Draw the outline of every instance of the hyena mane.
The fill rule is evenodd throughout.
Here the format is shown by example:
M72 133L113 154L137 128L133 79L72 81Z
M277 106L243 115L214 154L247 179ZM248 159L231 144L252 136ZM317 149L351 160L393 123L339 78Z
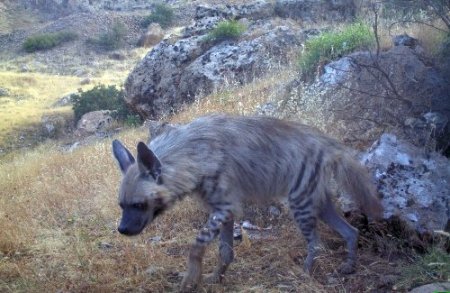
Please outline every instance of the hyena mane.
M140 233L146 225L180 199L191 194L198 195L211 209L209 220L198 235L189 255L188 270L181 286L181 291L188 291L196 288L201 280L202 258L207 244L220 234L219 255L219 264L210 277L211 281L220 281L233 258L233 219L242 212L242 202L249 200L263 202L278 197L287 198L293 217L307 241L308 253L305 263L306 273L312 270L318 238L316 228L319 218L340 234L347 241L348 255L339 270L344 273L354 272L358 232L336 212L332 199L334 190L329 186L333 180L351 195L361 206L362 210L372 217L378 217L382 209L373 184L367 170L351 157L343 146L333 139L301 123L266 117L250 117L219 115L212 115L197 119L188 124L169 128L165 131L158 131L148 144L139 143L137 149L137 160L117 139L113 143L113 152L124 175L119 192L119 202L123 212L122 219L118 229L124 235L134 235Z

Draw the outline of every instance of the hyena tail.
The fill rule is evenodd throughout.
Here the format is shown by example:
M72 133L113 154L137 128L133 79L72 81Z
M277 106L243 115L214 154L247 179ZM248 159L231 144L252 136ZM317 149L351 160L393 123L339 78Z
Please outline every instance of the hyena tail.
M352 198L357 202L364 213L373 218L377 219L381 218L383 209L380 200L379 200L375 186L371 179L367 170L363 166L353 159L346 155L339 155L336 160L334 166L337 181L340 186L344 188L344 190L351 194Z

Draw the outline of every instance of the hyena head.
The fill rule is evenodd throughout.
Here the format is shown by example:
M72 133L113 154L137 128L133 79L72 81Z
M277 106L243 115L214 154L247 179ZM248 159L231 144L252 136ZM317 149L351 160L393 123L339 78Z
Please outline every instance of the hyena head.
M118 231L122 234L130 236L138 234L144 229L146 225L154 220L159 215L171 205L170 193L163 183L162 174L161 175L162 166L155 154L149 149L145 143L139 142L137 149L137 163L132 155L118 140L114 140L112 145L113 147L113 153L118 162L123 175L119 191L119 204L122 210L122 216Z

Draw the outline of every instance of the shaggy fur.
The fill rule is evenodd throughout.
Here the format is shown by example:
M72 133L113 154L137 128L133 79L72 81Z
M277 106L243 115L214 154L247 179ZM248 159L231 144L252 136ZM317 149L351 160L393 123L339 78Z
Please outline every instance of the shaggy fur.
M242 203L247 200L262 202L278 197L287 198L294 218L308 243L308 255L305 261L305 270L309 273L313 265L318 238L316 227L319 218L341 235L347 242L348 256L339 269L344 273L352 273L355 264L358 232L337 213L331 199L333 195L329 184L334 178L338 185L351 194L360 205L364 212L373 217L380 216L381 207L374 187L366 170L346 153L345 148L334 140L303 124L264 117L243 117L220 115L213 115L200 118L186 125L166 128L150 141L149 146L141 142L137 148L137 161L117 139L113 143L113 152L124 175L120 188L119 201L123 211L119 231L126 235L138 234L156 217L186 195L197 194L211 209L209 220L197 237L192 247L188 263L188 270L180 288L183 292L195 289L201 281L201 265L205 247L220 233L219 264L210 279L219 282L233 258L233 219L242 212Z

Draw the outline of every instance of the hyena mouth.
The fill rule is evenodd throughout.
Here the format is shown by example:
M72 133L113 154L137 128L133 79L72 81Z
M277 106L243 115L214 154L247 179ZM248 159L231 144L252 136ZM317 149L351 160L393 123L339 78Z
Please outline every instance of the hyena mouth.
M157 209L156 207L153 213L153 219L157 218L156 217L160 215L165 211L165 207L158 207Z

